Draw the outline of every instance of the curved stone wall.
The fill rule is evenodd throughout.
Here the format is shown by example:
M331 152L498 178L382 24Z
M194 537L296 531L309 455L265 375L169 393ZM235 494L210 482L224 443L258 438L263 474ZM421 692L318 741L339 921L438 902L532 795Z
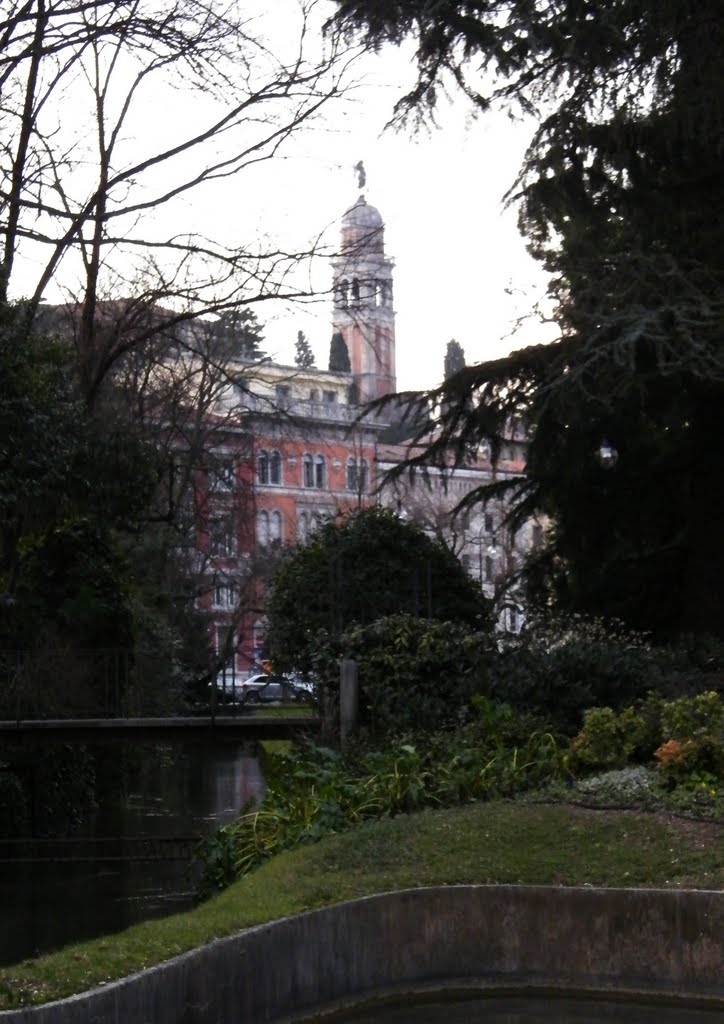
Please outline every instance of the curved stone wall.
M499 886L450 886L389 893L298 915L222 939L127 979L54 1004L24 1010L0 1012L0 1024L259 1024L312 1013L334 1004L369 999L380 993L407 993L438 989L495 989L631 995L692 1000L724 1010L724 893L700 891L622 890Z

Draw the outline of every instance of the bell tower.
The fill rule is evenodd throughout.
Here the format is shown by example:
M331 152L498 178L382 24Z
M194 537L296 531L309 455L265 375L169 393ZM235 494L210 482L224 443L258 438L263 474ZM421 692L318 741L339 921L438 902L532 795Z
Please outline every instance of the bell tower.
M368 203L361 193L355 204L344 213L341 222L341 243L339 255L332 261L334 305L333 312L333 332L342 334L349 352L352 372L360 404L396 391L395 350L395 332L392 281L393 261L384 255L384 225L379 211Z

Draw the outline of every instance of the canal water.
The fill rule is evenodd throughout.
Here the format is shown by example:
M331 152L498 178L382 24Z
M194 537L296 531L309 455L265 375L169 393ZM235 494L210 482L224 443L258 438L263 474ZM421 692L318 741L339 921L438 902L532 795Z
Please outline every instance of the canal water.
M194 901L194 875L187 858L193 842L174 843L171 839L208 835L214 828L233 819L246 801L263 796L264 782L255 748L237 742L217 740L146 748L133 775L131 786L122 798L103 804L86 830L85 837L127 836L128 859L117 860L118 843L109 844L109 857L77 861L78 850L83 844L74 844L67 860L59 853L50 861L39 859L0 864L0 964L10 963L83 939L120 930L140 920L167 915L190 907ZM146 853L134 855L142 838ZM92 844L94 857L100 845Z
M417 1002L401 1007L380 1007L357 1013L353 1010L327 1018L328 1024L721 1024L721 1010L646 1004L639 1002L590 999L575 999L539 996L535 998L509 996L504 998L474 998L441 1002Z

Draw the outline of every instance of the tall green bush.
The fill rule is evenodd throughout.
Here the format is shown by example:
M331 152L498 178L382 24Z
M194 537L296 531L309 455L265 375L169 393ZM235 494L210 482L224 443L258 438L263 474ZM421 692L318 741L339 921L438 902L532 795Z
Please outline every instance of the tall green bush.
M316 646L314 667L320 682L323 705L335 711L340 658L349 658L357 661L360 692L360 725L375 736L414 730L435 730L454 720L463 709L469 708L473 695L487 692L487 670L496 645L488 632L478 632L458 623L421 619L405 614L384 618L367 626L357 626L346 631L342 637L321 636Z

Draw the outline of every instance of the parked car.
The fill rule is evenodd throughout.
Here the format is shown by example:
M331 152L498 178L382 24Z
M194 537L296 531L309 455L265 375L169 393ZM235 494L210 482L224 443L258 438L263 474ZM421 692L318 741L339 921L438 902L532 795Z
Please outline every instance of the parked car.
M209 688L215 688L217 701L221 703L235 703L239 698L242 679L232 668L228 667L219 672L213 682L209 683Z
M252 677L236 685L239 702L247 704L280 704L305 702L312 699L312 694L306 689L294 683L286 677L261 673Z
M214 683L216 690L216 698L219 703L235 705L248 704L277 704L313 702L314 694L311 684L298 682L287 677L268 673L258 673L244 680L228 668L218 674Z

